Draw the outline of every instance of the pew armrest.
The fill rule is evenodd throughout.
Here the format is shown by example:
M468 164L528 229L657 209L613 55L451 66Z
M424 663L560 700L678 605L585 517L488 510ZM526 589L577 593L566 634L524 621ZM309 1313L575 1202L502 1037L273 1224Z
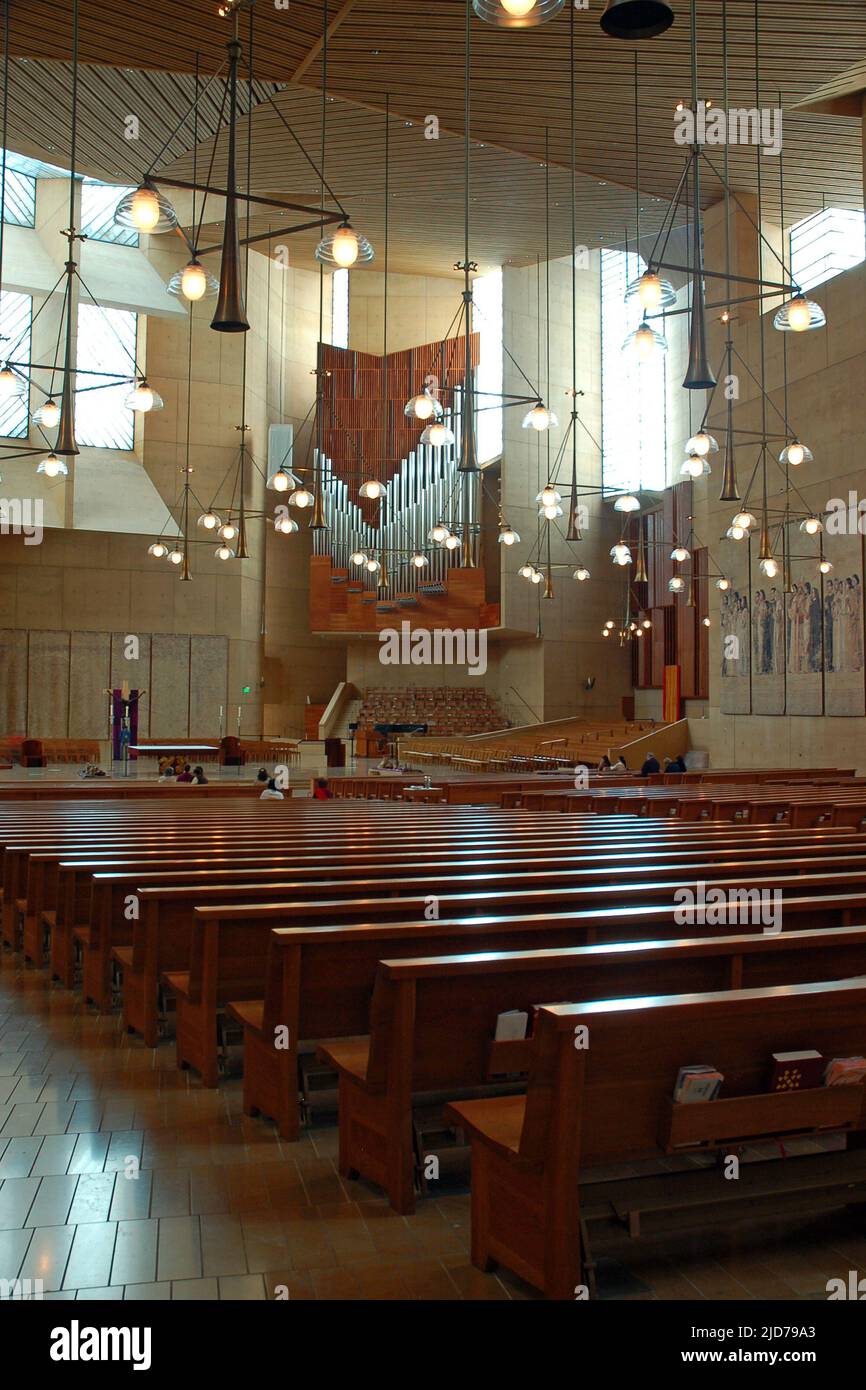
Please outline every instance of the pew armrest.
M247 1028L259 1034L263 1032L264 1012L264 999L258 1000L230 1001L226 1007L226 1013L242 1026L246 1032Z
M320 1060L330 1063L339 1073L365 1086L370 1054L370 1038L361 1039L341 1040L317 1047L317 1055Z
M516 1159L519 1151L526 1106L526 1096L520 1095L449 1103L445 1109L445 1116L448 1122L463 1130L473 1139L479 1140L506 1158Z

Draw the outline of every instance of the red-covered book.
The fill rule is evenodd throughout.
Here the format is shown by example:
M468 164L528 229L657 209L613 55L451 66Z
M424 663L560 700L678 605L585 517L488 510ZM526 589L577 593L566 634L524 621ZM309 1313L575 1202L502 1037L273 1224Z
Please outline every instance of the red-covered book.
M776 1053L771 1054L771 1063L768 1090L772 1092L784 1092L808 1089L821 1086L826 1063L822 1054L814 1050L802 1050Z

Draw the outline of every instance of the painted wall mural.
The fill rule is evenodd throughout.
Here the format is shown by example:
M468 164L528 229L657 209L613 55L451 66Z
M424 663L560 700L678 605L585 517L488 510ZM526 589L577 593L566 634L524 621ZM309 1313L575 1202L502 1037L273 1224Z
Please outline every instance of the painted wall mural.
M757 563L757 537L748 543L723 542L722 567L732 586L720 596L720 712L730 714L862 716L866 711L866 659L863 545L861 536L825 537L825 554L834 567L827 576L817 573L817 556L802 554L806 543L794 525L789 536L791 590L786 593L783 578L769 579L762 575Z

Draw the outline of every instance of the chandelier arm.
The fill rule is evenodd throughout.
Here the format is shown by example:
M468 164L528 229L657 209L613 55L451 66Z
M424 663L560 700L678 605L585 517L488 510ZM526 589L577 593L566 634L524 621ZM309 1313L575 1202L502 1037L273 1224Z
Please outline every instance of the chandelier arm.
M229 94L229 83L227 80L223 85L217 125L214 135L206 181L206 187L202 190L204 194L201 207L198 226L195 232L195 242L197 246L200 242L201 234L207 201L208 189L207 185L210 185L214 166L219 133L222 126L226 105ZM220 68L220 75L226 65Z
M753 229L758 233L760 240L780 266L784 275L788 271L788 267L764 234L759 224L754 219L738 197L736 190L729 189L730 197L749 222ZM735 276L731 278L738 280L742 279L744 283L749 283L770 286L790 292L799 292L799 286L792 282L781 284L763 280L749 280L744 277ZM706 162L719 181L725 184L724 176L716 167L711 159L704 151L702 146L701 156ZM715 272L716 277L719 278L719 273ZM709 275L714 272L704 272Z
M270 105L325 189L336 204L339 209L342 219L346 220L349 216L343 204L328 182L322 171L308 153L274 100L273 94L267 94L265 99Z
M662 268L661 257L657 258L656 253L664 235L661 256L663 256L673 229L673 219L678 208L687 179L693 157L691 152L684 162L684 166L673 196L664 215L655 240L648 266L656 268Z
M177 126L173 130L152 160L146 170L142 181L151 180L158 181L158 176L154 174L155 167L170 144L202 101L210 89L222 76L228 65L224 61L219 68L211 77L201 91L188 106ZM219 133L222 117L222 110L213 136L215 143Z
M125 345L107 315L106 311L84 281L76 266L75 276L91 301L93 305L99 309L109 327L128 358L132 361L134 371L137 375L141 375L136 355Z
M751 380L756 386L772 409L782 422L788 434L794 433L790 428L789 421L771 398L766 396L763 383L751 370L736 347L733 347L733 353L741 364ZM764 420L760 434L763 439L769 438L766 427L766 420Z

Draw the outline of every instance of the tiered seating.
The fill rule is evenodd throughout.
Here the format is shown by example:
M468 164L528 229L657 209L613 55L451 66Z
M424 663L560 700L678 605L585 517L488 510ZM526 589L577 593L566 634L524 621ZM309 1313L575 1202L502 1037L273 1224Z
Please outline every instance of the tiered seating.
M813 1045L829 1056L863 1053L866 961L866 834L853 828L638 818L639 799L613 814L598 808L566 815L483 807L371 805L359 800L259 802L253 793L209 802L187 795L179 810L174 787L143 800L0 801L3 941L70 988L80 983L92 1005L108 1013L119 985L125 1027L157 1047L167 998L175 1002L177 1062L215 1087L231 1037L243 1038L244 1111L271 1117L289 1142L317 1101L310 1075L327 1067L339 1075L340 1169L382 1185L396 1210L411 1214L428 1156L438 1151L415 1116L435 1098L473 1147L473 1261L482 1269L499 1260L552 1297L573 1297L575 1284L593 1276L587 1229L600 1214L638 1233L641 1212L692 1214L797 1191L803 1205L845 1202L866 1171L856 1146L866 1126L863 1086L772 1096L763 1089L763 1068L772 1050ZM718 1172L678 1172L683 1154L794 1134L850 1136L849 1152L773 1165L726 1189ZM679 889L707 883L737 902L781 904L782 919L770 929L762 911L744 912L732 924L681 913ZM674 1106L670 1097L680 1065L711 1060L727 1077L724 1099L701 1106ZM539 1010L533 1036L504 1044L493 1040L500 1013ZM594 1180L593 1166L665 1160L632 1186ZM852 778L824 769L804 790L830 807ZM589 1051L575 1048L575 1027L592 1030ZM761 793L770 783L732 789L736 795Z
M589 723L577 733L572 726L568 735L557 736L549 730L542 738L537 729L514 731L493 742L487 739L469 742L450 739L408 738L400 742L401 757L431 765L465 767L487 771L545 769L582 764L592 768L597 766L602 756L650 733L655 726L650 722L605 721L600 723Z
M378 724L427 724L429 735L445 737L484 733L502 728L506 722L498 709L496 701L482 688L444 687L409 687L402 688L372 688L367 691L358 716L360 729L372 729Z

